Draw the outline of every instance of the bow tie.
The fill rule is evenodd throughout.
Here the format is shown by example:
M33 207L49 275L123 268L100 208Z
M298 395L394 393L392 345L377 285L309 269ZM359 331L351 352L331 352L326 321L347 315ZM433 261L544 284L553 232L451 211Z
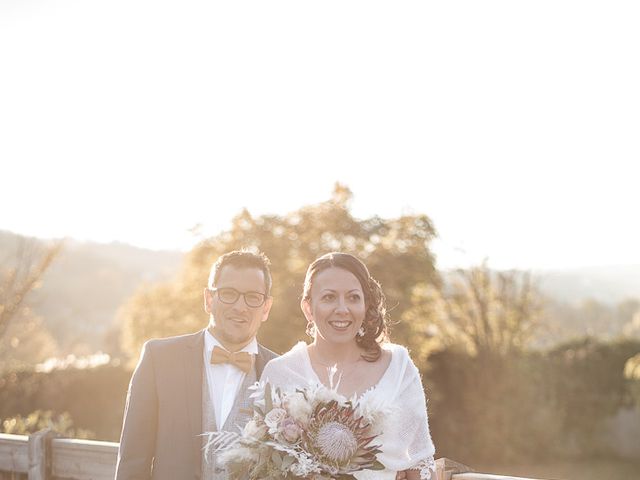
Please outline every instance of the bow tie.
M247 374L250 370L252 365L252 355L247 352L239 352L231 353L220 347L214 346L210 360L211 364L220 364L227 363L235 366Z

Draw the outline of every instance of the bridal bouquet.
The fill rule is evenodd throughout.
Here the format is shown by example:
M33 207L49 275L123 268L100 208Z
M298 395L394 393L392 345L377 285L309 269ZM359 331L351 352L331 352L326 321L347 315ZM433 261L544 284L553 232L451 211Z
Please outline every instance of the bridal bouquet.
M293 479L303 477L315 480L338 479L354 479L353 473L364 469L379 470L385 468L375 457L381 451L373 442L377 436L376 413L361 407L355 399L347 400L336 392L321 385L287 392L271 388L268 383L254 385L254 416L240 433L228 432L211 433L206 448L215 450L219 462L226 466L231 478L268 479Z

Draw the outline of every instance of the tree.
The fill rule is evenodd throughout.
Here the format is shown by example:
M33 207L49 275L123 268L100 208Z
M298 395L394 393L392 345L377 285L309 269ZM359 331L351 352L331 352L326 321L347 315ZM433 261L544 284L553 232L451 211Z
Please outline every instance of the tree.
M253 217L245 208L233 219L231 228L212 238L203 241L188 254L180 278L175 282L145 286L122 308L119 317L123 323L123 347L133 356L137 356L142 343L150 337L186 333L203 327L207 321L203 308L202 294L211 264L219 255L234 249L247 248L263 251L272 261L273 289L274 302L269 321L260 329L259 338L275 350L281 352L288 349L298 340L304 338L305 322L299 304L306 268L317 257L330 251L343 251L351 253L362 259L382 285L387 296L392 319L399 319L403 311L410 306L410 293L417 282L437 282L437 275L429 245L435 234L435 229L427 215L408 215L393 219L375 217L359 220L351 215L349 208L352 195L347 186L336 184L331 200L301 208L283 216L273 215ZM409 332L401 326L397 326L394 338L401 339Z
M32 240L18 237L14 255L6 258L0 265L0 337L2 337L8 328L9 324L25 305L25 299L29 293L38 287L45 272L62 248L62 242L58 242L49 247L43 249Z
M16 348L27 340L32 341L38 346L37 350L44 353L52 351L51 346L53 341L50 335L43 329L39 319L35 318L28 306L27 298L32 291L38 288L46 271L62 249L62 242L60 241L48 246L44 246L32 239L16 236L14 249L0 261L0 355L6 357L5 352Z
M413 292L414 307L405 313L403 319L424 337L435 339L444 346L456 346L473 355L484 357L492 355L507 356L522 349L531 339L536 328L540 326L542 318L542 298L535 285L529 272L509 271L502 272L492 271L484 264L465 270L456 270L442 289L436 285L424 283L417 285Z
M537 353L523 352L542 318L542 300L529 273L514 271L493 271L484 263L478 266L445 273L442 286L426 283L416 285L413 291L412 308L403 314L403 324L411 326L415 332L412 336L414 357L422 368L428 393L430 412L435 419L433 434L441 439L441 449L467 463L473 458L484 461L497 458L503 461L514 461L522 451L531 450L531 445L553 438L559 427L555 424L547 425L550 410L541 410L539 402L544 392L535 389L543 379L532 359ZM534 420L521 423L523 415Z
M640 352L626 361L624 369L624 376L629 384L629 388L632 396L636 404L640 405Z

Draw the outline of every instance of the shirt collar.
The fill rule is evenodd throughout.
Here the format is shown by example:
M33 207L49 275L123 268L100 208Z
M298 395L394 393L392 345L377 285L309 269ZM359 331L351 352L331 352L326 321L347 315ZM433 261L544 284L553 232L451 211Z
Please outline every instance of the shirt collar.
M217 346L224 348L220 342L212 335L208 329L205 329L205 339L204 337L205 345L205 351L208 353L212 352L214 347ZM238 351L245 352L256 355L258 354L258 345L256 337L253 337L251 341L247 345Z

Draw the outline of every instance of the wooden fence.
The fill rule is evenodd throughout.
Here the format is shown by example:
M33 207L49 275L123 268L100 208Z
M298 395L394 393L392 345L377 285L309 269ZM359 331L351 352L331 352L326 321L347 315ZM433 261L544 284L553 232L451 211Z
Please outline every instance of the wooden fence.
M28 436L0 434L0 480L114 480L118 443L70 439L56 438L47 431ZM451 480L534 480L517 477L475 473L454 474Z

